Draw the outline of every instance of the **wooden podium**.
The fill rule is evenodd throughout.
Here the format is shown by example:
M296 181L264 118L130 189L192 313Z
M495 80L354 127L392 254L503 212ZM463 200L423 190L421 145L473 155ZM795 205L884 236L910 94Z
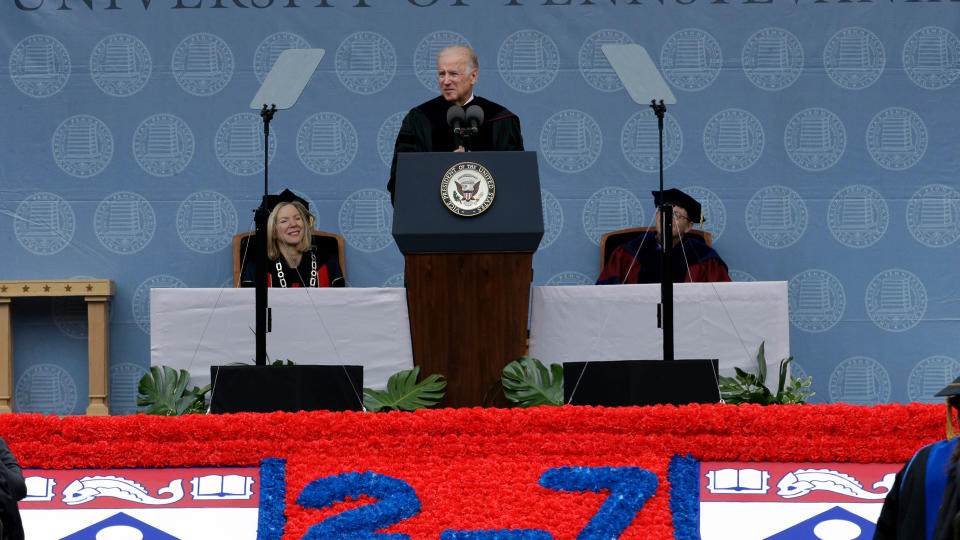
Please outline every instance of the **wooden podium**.
M499 383L504 366L525 353L526 345L530 288L533 276L532 257L544 232L536 154L532 152L474 152L470 153L401 153L398 157L393 235L405 259L405 277L414 363L421 366L422 375L442 374L448 382L443 407L506 406ZM477 163L488 170L495 183L495 198L486 211L473 217L459 216L447 208L440 195L440 186L446 172L463 162Z
M115 293L115 286L112 281L104 279L68 279L64 280L34 280L0 281L0 413L13 412L13 346L11 302L14 298L82 296L86 302L88 318L88 334L89 402L86 415L109 415L109 303Z

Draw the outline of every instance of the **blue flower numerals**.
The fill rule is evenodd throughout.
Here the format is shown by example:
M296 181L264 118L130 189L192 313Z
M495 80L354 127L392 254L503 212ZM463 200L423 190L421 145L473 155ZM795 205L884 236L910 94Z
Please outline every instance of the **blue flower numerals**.
M375 503L358 507L332 516L310 527L303 539L318 540L329 538L348 538L358 540L410 540L409 535L398 533L376 533L381 529L398 523L419 513L422 505L413 488L403 480L368 471L363 473L353 472L317 479L309 483L298 496L297 503L306 508L322 509L344 500L348 497L367 496L377 499ZM546 470L540 477L539 484L548 489L563 491L586 491L597 492L604 490L611 492L597 512L578 535L578 539L617 538L627 528L646 502L656 491L658 480L654 473L639 467L560 467ZM443 530L440 540L544 540L552 538L549 532L535 529L517 530L499 530L477 531Z
M654 494L658 484L657 476L650 471L637 467L560 467L549 469L542 474L539 483L543 487L554 490L565 491L592 491L609 490L610 494L605 500L598 511L579 534L577 539L617 538L629 525L648 499Z
M363 495L378 499L375 503L352 509L332 516L309 528L303 538L309 540L341 538L380 540L410 540L409 535L398 533L376 533L375 531L398 523L420 512L421 504L413 488L403 480L368 471L363 473L351 472L314 480L305 487L297 498L297 504L307 508L319 509L330 506L347 498Z

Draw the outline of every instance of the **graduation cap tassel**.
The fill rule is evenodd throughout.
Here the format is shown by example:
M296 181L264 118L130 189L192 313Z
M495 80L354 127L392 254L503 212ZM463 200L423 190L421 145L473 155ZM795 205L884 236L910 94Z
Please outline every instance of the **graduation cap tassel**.
M946 433L947 439L951 440L957 437L960 432L960 426L957 425L957 421L954 412L955 412L950 403L950 397L946 397Z

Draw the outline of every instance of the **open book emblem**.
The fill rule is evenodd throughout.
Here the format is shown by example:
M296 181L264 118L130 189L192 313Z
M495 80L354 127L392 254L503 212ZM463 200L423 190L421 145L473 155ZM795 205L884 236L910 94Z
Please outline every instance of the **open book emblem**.
M241 475L222 475L213 474L199 477L194 477L190 482L193 487L191 494L194 500L246 500L251 498L253 494L251 487L254 481L252 477Z
M41 476L29 476L25 478L25 482L27 489L27 495L21 502L47 502L52 501L55 496L54 487L57 483L54 478L50 478Z
M768 482L770 475L768 471L749 468L743 469L725 468L710 471L706 473L708 480L707 488L711 493L722 494L765 494L770 489Z

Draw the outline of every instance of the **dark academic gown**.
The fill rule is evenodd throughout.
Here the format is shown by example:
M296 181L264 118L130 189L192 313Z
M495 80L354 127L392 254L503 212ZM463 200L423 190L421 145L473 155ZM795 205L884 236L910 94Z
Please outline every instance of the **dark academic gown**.
M396 176L397 154L401 152L450 152L458 148L462 143L447 123L447 111L453 105L440 96L411 109L402 122L395 144L395 149L387 187L393 201ZM484 121L477 134L471 138L470 151L523 151L523 146L519 118L507 109L493 102L475 95L466 106L477 105L484 110Z
M896 476L895 482L884 502L874 534L873 540L954 540L953 520L957 510L956 482L955 475L956 464L951 464L950 459L957 446L957 439L940 441L929 445L918 451ZM938 514L945 516L938 520Z
M661 250L654 231L649 231L618 247L612 252L597 281L601 285L614 284L659 283L661 279ZM731 282L726 264L713 249L701 240L699 236L687 234L683 236L683 241L675 246L672 251L672 261L673 279L674 283L689 282Z
M283 256L278 257L278 261L267 261L268 272L267 279L267 286L276 288L283 287L277 266L279 260L286 287L309 287L312 270L311 252L305 252L301 257L300 265L295 269L287 264ZM317 253L317 280L316 287L344 287L345 283L337 254L329 255L325 260L323 255ZM241 282L242 287L255 287L255 264L252 260L246 267Z
M24 540L24 532L17 502L27 496L27 490L21 468L4 440L0 437L0 462L3 466L0 470L0 519L3 529L2 540Z

